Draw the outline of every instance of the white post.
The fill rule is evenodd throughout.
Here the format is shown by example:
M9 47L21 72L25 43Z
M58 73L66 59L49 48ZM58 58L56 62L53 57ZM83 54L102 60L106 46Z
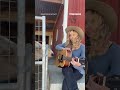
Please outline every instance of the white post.
M46 68L45 70L46 66L46 51L45 53L46 47L46 22L45 24L46 19L45 16L42 16L42 49L43 55L42 59L43 63L42 68L42 84L43 82L42 86L42 90L46 90Z
M68 3L69 0L64 0L64 11L63 24L63 37L64 35L62 43L66 42L67 36L65 30L66 26L67 28L68 16L68 5L69 1Z
M42 65L42 90L47 90L47 78L46 80L47 76L47 63L48 63L46 59L46 17L45 16L39 17L41 16L35 16L35 19L42 20L42 61L39 61L35 62L35 64ZM39 72L38 71L38 73L39 73ZM38 89L39 89L39 88L38 87Z

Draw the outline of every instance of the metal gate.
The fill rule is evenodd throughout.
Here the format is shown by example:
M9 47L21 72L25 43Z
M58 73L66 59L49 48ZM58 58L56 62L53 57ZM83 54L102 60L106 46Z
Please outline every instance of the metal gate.
M6 54L0 55L0 59L2 57L7 58L6 60L9 61L4 63L6 66L3 67L5 67L9 70L10 67L7 66L8 65L10 64L13 69L16 69L16 75L15 77L17 81L11 81L10 78L10 73L12 73L13 72L8 72L8 78L5 77L6 80L8 80L3 83L4 81L3 80L0 84L0 90L31 90L31 72L32 50L32 45L25 45L25 0L0 0L0 31L0 41L4 43L0 43L4 48L1 48L8 51L2 53L8 53ZM17 5L16 8L17 8L16 17L12 18L13 21L11 21L12 14L11 11L11 7L15 5ZM12 36L11 34L11 30L12 24L13 22L17 23L13 26L16 27L16 36ZM9 8L7 10L8 10L7 17L5 17L6 15L4 14L2 15L2 12L5 11L5 10L1 11L3 10L1 8L6 6L1 6L4 4L8 6L5 8ZM15 62L16 63L13 63L13 59L11 59L11 50L14 50L14 52L16 59L14 59ZM9 33L6 35L7 34L2 35L4 30L5 29L6 29L6 33ZM17 43L12 42L11 39L13 39L14 37L16 41L15 42ZM2 25L6 25L8 26L3 26L6 28L2 28ZM2 61L4 62L5 60L3 59L1 59L0 61L4 60ZM4 69L6 68L2 68L4 73ZM14 64L17 66L15 67L14 68ZM13 65L13 68L11 64L11 62ZM12 3L16 2L15 3L15 4ZM1 18L3 16L4 18ZM5 46L6 44L6 48ZM2 74L1 72L0 74Z
M35 90L47 90L47 73L48 69L47 71L48 67L47 69L48 63L48 46L46 44L46 17L44 16L39 17L41 16L35 16L35 21L37 21L36 25L35 26L35 33L37 30L37 38L36 36L37 39L35 41L40 44L40 37L39 33L41 33L38 31L42 30L42 48L40 48L38 47L39 50L42 51L41 59L39 56L41 55L39 53L38 56L39 58L35 60L35 68L36 66L35 70L36 68L35 73Z

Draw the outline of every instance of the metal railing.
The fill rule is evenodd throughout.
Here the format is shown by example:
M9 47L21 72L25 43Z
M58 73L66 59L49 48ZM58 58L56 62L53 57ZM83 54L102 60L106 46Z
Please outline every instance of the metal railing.
M47 90L47 78L48 64L48 46L46 44L46 17L45 16L39 17L41 16L35 16L35 20L38 20L38 25L40 25L40 24L39 20L42 20L42 60L40 61L35 61L35 65L38 65L38 74L37 72L38 76L37 79L38 77L37 83L38 81L38 88L35 90L39 90L41 88L43 90ZM42 65L42 87L39 86L39 77L40 79L39 70L39 65ZM40 29L40 27L38 27L38 32ZM39 41L39 36L38 38L38 43Z

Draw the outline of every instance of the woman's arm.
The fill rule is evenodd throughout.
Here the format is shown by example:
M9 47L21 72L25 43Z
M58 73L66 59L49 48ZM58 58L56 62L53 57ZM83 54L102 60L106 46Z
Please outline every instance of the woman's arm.
M81 60L85 60L85 45L82 45L79 51L81 52L79 56L75 58L79 58ZM81 63L80 62L76 62L74 59L70 62L75 66L81 66Z
M61 49L65 48L65 43L61 44L56 45L55 49L59 50L63 50Z
M108 75L120 75L120 48L116 48L114 51L114 54L112 54L110 66L110 73L109 71Z
M79 59L81 60L85 60L85 45L82 45L81 52Z

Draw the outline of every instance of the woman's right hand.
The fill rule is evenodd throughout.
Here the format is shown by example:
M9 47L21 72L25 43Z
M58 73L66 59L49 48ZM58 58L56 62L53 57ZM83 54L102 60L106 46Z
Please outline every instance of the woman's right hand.
M81 66L81 63L80 63L76 61L75 62L75 58L72 58L71 64L78 67Z
M71 50L70 48L64 48L62 50L72 51Z

